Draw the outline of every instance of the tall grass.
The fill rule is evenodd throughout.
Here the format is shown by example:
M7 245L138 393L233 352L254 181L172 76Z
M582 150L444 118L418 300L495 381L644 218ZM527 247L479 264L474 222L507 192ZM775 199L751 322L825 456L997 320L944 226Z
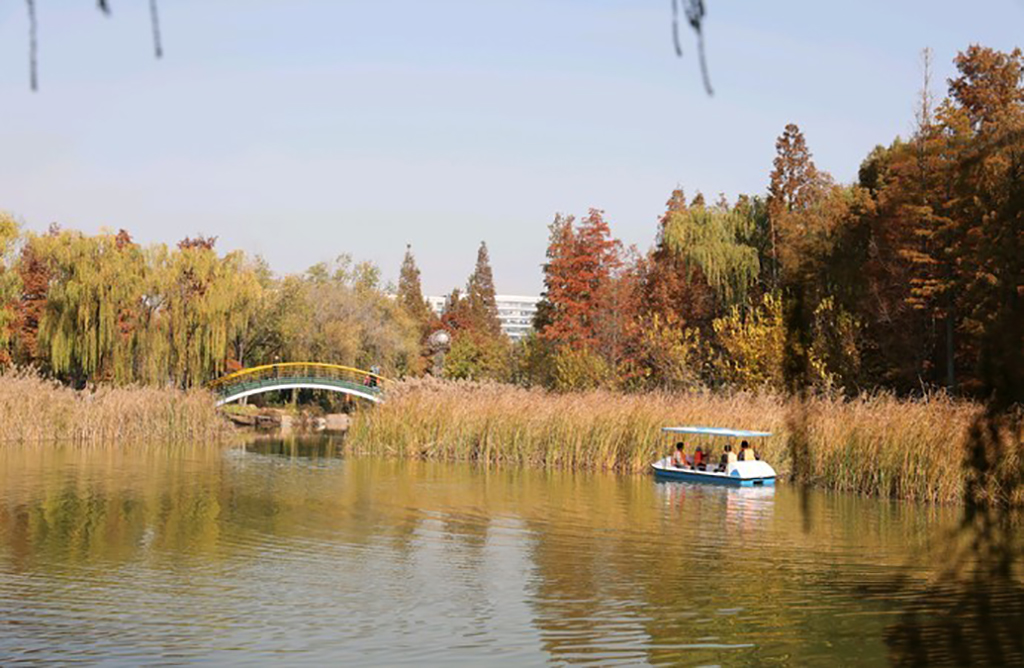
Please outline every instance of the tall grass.
M630 472L644 471L653 460L669 453L672 441L659 431L666 425L694 424L766 430L774 433L760 444L761 453L785 479L793 468L787 446L787 414L796 407L773 394L621 394L605 391L574 394L559 394L495 384L451 383L423 380L406 382L391 389L386 403L358 414L350 430L346 445L350 450L394 456L520 464L579 469L612 469ZM807 403L811 480L817 486L893 497L940 502L958 501L963 495L963 460L969 426L981 407L941 396L904 401L885 394L851 400L816 398ZM688 450L702 441L687 438ZM721 453L722 441L715 444L715 456Z
M93 390L77 391L27 372L10 371L0 374L0 443L63 441L77 443L117 443L126 441L183 442L215 439L225 433L227 428L224 419L216 412L214 396L204 390L183 391L169 388L131 387L124 388L102 387Z

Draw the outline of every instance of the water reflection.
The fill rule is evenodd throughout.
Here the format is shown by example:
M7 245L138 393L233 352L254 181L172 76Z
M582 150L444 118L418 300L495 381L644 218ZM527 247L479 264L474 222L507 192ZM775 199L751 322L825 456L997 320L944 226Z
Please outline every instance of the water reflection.
M907 506L841 495L812 494L809 531L804 532L799 496L785 488L735 489L655 482L648 478L480 468L427 463L338 458L336 441L263 441L225 451L204 448L74 449L0 449L0 620L0 664L32 660L102 659L119 663L208 661L263 663L511 663L565 662L804 665L841 656L846 665L876 665L890 656L893 616L906 611L907 601L883 592L894 576L925 583L933 569L914 555L932 555L957 518L950 509Z

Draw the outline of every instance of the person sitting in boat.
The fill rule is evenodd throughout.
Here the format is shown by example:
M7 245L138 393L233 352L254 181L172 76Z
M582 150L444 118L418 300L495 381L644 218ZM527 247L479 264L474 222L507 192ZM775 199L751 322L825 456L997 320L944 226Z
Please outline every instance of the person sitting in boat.
M751 461L760 460L760 457L745 439L741 444L741 450L739 456L739 461Z
M726 444L724 448L724 452L721 457L718 469L719 472L725 472L727 469L729 464L734 464L737 460L737 456L733 449L731 444Z
M706 465L703 451L701 446L698 446L695 451L693 458L693 469L706 470Z
M678 442L676 445L676 450L672 457L671 464L677 468L685 468L687 465L687 460L685 454L685 447L683 442Z

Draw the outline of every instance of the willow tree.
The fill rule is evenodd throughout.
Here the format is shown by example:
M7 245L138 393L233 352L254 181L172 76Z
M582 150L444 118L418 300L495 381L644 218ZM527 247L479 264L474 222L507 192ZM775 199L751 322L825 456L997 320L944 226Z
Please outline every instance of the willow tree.
M13 255L19 232L17 222L9 215L0 211L0 368L7 365L12 361L9 349L12 341L13 325L16 318L16 301L19 288L18 274L13 269Z
M737 209L732 209L722 203L710 206L697 202L686 209L668 210L662 230L664 244L681 260L684 269L699 268L721 302L730 306L745 302L748 291L758 278L760 267L757 249L747 241L755 232L753 219Z
M252 312L259 305L261 288L258 276L241 252L231 252L220 258L210 243L197 243L187 240L172 252L162 247L157 248L153 258L154 281L151 285L152 294L149 298L152 305L148 317L149 352L165 360L167 375L174 383L184 387L200 384L222 373L231 351L231 343L249 322ZM150 373L157 371L151 364Z
M148 271L143 254L126 233L89 236L73 231L63 231L56 234L29 237L28 244L47 267L50 278L45 309L40 322L39 345L45 352L53 372L77 382L104 380L126 383L136 379L134 360L139 331L135 319L143 297L143 289Z

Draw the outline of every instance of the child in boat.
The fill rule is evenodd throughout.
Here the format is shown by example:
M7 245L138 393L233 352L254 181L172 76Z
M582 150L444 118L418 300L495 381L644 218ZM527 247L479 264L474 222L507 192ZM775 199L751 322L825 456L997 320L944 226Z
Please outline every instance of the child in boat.
M724 452L720 460L718 471L723 472L727 470L728 465L737 462L737 455L733 451L731 444L726 444L724 448Z
M677 468L685 468L687 463L684 448L685 447L683 442L678 442L676 445L676 450L672 457L671 464Z
M693 459L693 468L695 469L706 470L706 465L704 461L704 454L701 446L698 446L695 451Z

